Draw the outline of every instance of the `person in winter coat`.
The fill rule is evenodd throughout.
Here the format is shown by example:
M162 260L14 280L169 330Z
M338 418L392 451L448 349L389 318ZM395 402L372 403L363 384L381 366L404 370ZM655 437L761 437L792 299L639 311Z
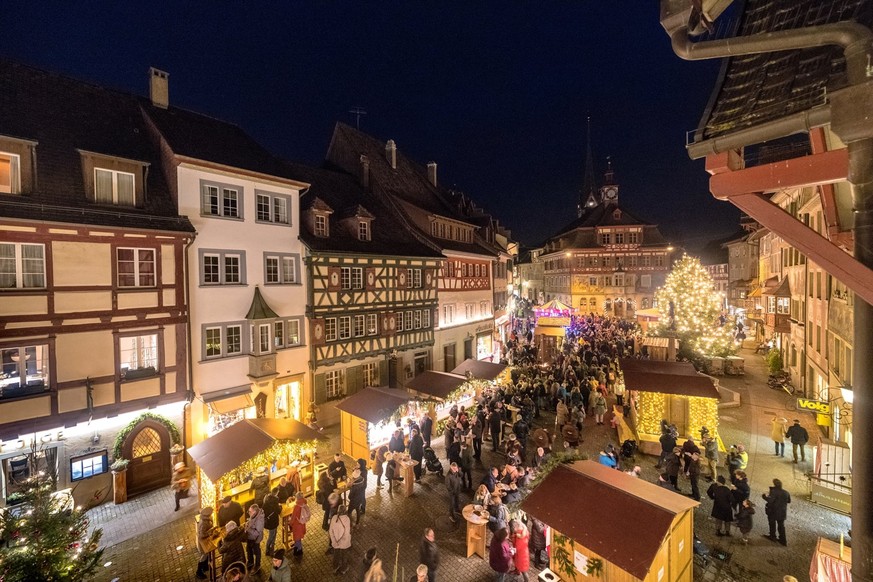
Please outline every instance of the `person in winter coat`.
M238 562L245 563L245 556L243 546L246 536L245 531L239 527L235 521L229 521L225 526L226 534L219 544L218 549L222 558L223 572L227 570L232 564Z
M798 463L798 447L800 451L801 461L805 461L805 446L809 439L808 431L800 424L800 419L795 419L793 424L786 432L786 436L791 439L793 455L793 463Z
M491 494L491 503L488 508L489 512L489 520L488 527L492 532L496 532L503 528L507 527L509 518L509 514L505 505L503 504L501 495L496 492Z
M239 524L244 514L244 511L242 507L238 502L234 501L232 497L228 495L223 498L217 512L217 520L218 526L223 527L229 522L233 521Z
M704 436L702 439L702 444L704 448L704 454L708 471L707 480L711 482L718 476L717 469L719 459L718 440L710 436Z
M563 400L559 400L556 409L556 426L560 429L569 422L570 416L569 409Z
M750 486L745 472L738 470L731 477L733 504L733 511L738 511L744 500L749 499L750 495Z
M392 498L393 496L393 489L396 483L402 479L398 472L397 461L394 460L393 453L388 452L386 456L385 477L388 483L388 491Z
M420 563L426 565L428 570L427 576L428 582L435 582L436 574L440 560L439 551L435 541L435 536L433 528L425 528L424 535L420 543L419 551Z
M662 449L661 456L659 460L658 467L662 467L667 460L672 455L677 443L677 436L671 431L669 426L666 427L662 426L662 435L659 440ZM667 421L662 421L662 425L666 422Z
M360 522L360 518L364 510L366 491L366 482L358 467L352 472L352 482L349 493L349 518L354 510L356 516L355 522L356 526Z
M685 441L682 446L683 471L687 473L687 466L692 454L694 453L701 454L700 448L697 445L692 437L688 437Z
M258 468L251 484L251 489L253 493L253 500L246 505L254 504L263 505L265 496L270 492L269 482L270 483L267 467L262 467Z
M504 582L513 565L513 559L512 550L508 540L508 532L506 527L500 527L495 533L490 545L489 554L489 564L496 574L495 582Z
M334 456L334 460L328 465L328 473L335 488L340 481L345 481L348 476L348 472L342 457L341 453L337 452Z
M273 567L270 573L270 582L291 582L291 575L290 562L285 557L285 550L280 548L281 549L276 550L272 557L272 561Z
M337 513L331 518L329 526L329 533L331 545L333 549L333 565L335 574L344 574L349 568L347 553L351 545L351 523L344 505L340 505L337 510Z
M373 562L378 559L377 556L377 547L370 547L365 553L362 559L360 574L358 578L360 580L366 580L367 574L373 566Z
M678 447L674 447L673 452L665 461L665 471L674 490L681 492L681 490L678 485L678 476L681 470L681 449Z
M496 452L500 444L501 440L503 413L503 408L498 401L498 407L491 412L488 419L492 444L492 452Z
M472 490L472 479L473 457L471 448L465 444L461 446L459 467L461 472L462 484L465 485L468 490Z
M180 511L180 500L188 497L191 479L191 475L184 462L178 462L174 467L173 473L171 479L171 488L174 492L175 504L175 511Z
M304 511L310 512L311 517L311 511L308 507L307 501L305 495L301 492L297 492L294 509L291 516L291 526L294 543L294 556L301 556L303 553L303 540L306 534L306 523L301 521L301 517Z
M394 432L392 436L389 441L388 448L391 453L400 453L404 452L406 448L405 441L402 429L397 428Z
M530 556L529 551L530 535L526 526L518 521L512 536L512 541L515 551L513 559L515 569L522 577L524 582L528 582L528 572L530 568Z
M418 462L413 469L416 483L421 483L422 467L422 463L425 444L417 429L412 429L408 447L410 458Z
M280 505L285 503L295 495L296 491L293 485L288 481L287 477L282 477L278 486L273 489Z
M730 490L727 486L724 476L718 476L715 482L711 484L707 492L708 497L713 500L713 507L711 513L716 522L716 536L730 536L730 525L733 520L733 515L731 507L733 499Z
M607 409L607 403L603 394L599 391L594 395L593 404L595 420L598 425L603 425L604 416Z
M388 447L386 445L382 445L375 451L371 455L371 460L372 472L377 478L377 489L383 489L382 480L382 476L384 472L385 455L388 451Z
M545 525L536 518L530 517L530 543L529 548L533 555L534 565L541 569L543 565L548 563L548 556L541 563L541 557L546 549L546 540Z
M782 488L782 482L778 479L773 479L773 486L769 488L769 492L761 496L766 501L765 512L768 518L769 530L769 535L764 536L776 542L777 527L778 529L778 542L783 545L787 545L784 523L787 516L787 507L791 500L790 494Z
M737 526L741 533L743 543L748 543L748 535L753 526L753 516L755 512L754 505L749 499L745 499L742 503L735 517Z
M481 459L481 450L483 434L483 422L478 414L472 418L470 426L471 435L472 439L473 457L478 460Z
M264 515L264 528L267 532L267 540L265 550L266 556L272 556L274 549L276 536L281 516L281 506L275 493L276 489L274 491L266 495L264 499L263 511Z
M247 566L249 570L260 570L261 562L261 551L260 544L263 538L265 517L264 512L257 503L253 503L249 508L248 513L248 519L245 524L246 540Z
M424 447L431 447L431 441L433 429L433 421L429 414L423 413L419 424L422 438L424 442Z
M788 427L787 426L787 419L774 414L771 423L771 437L774 442L775 456L784 457L784 453L785 445L784 441Z
M687 458L686 457L685 474L691 485L691 492L690 496L698 502L701 498L699 488L700 462L699 461L700 455L696 451Z
M445 479L445 483L449 496L449 503L450 519L454 524L457 520L457 516L461 513L460 500L460 495L462 487L462 480L457 463L452 463Z
M382 560L378 558L375 558L370 568L366 573L363 579L363 582L387 582L388 578L382 566Z
M200 520L197 526L198 567L196 573L196 579L206 579L208 574L209 564L208 559L210 554L204 549L204 544L211 539L212 530L214 526L213 517L213 508L208 506L201 509L200 514Z
M320 500L321 507L324 512L322 525L322 529L327 531L331 510L329 499L334 489L332 482L327 472L322 472L319 477L317 488L317 493L316 497Z

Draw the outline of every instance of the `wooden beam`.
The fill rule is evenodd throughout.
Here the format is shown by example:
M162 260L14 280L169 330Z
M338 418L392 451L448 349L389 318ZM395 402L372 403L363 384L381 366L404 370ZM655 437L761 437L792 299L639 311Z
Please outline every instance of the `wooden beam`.
M820 235L770 201L763 193L747 193L730 196L729 201L770 230L778 235L813 261L824 268L869 304L873 304L873 271L836 245Z
M848 175L848 154L846 148L834 150L738 170L713 173L710 179L710 190L714 197L721 200L729 200L736 195L743 195L753 192L773 192L786 189L819 185L845 181ZM708 169L716 167L723 167L723 160L707 160Z

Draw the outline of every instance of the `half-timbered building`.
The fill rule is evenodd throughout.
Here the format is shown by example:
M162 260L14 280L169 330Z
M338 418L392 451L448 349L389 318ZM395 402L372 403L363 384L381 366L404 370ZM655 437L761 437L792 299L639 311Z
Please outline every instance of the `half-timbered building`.
M427 369L450 371L467 358L493 358L494 308L494 288L492 268L499 256L499 250L484 239L475 223L463 215L448 198L448 193L438 185L436 163L430 161L425 168L402 155L393 140L382 142L347 125L337 123L327 154L328 162L353 175L364 172L368 189L398 213L404 225L415 237L441 252L445 259L437 275L438 312L434 319L436 325L433 352L402 363L402 383Z
M414 236L391 207L365 187L363 174L355 175L330 170L293 166L296 177L312 185L301 199L301 236L306 248L307 297L313 394L320 424L334 424L338 419L338 411L326 403L350 395L367 386L399 386L418 369L426 369L434 342L435 315L437 304L437 277L443 258L440 252Z
M168 74L152 69L150 77L151 96L141 104L148 123L148 132L164 157L165 179L178 201L180 212L190 217L198 237L187 250L192 370L192 387L198 398L191 404L191 443L196 443L239 420L255 417L304 419L308 401L304 274L299 236L299 192L308 185L291 178L285 166L236 125L169 105Z
M11 501L22 481L42 470L58 489L73 486L77 502L100 502L111 489L109 468L115 435L136 415L150 409L180 426L188 385L186 334L188 315L184 285L185 246L192 241L195 231L188 219L180 215L173 192L162 171L159 152L149 141L138 98L0 59L0 347L0 505ZM144 423L127 434L123 447L130 460L128 486L132 492L167 486L170 476L170 435L162 423Z

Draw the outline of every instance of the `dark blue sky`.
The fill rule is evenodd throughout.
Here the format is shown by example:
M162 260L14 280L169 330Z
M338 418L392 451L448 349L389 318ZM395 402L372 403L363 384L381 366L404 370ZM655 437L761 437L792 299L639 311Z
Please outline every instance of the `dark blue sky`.
M441 183L461 188L502 221L522 243L536 243L574 217L576 198L583 179L586 115L591 115L595 169L602 174L606 156L612 157L623 206L660 227L674 241L687 239L692 246L736 229L738 214L729 204L715 201L709 193L702 161L691 162L684 151L685 133L697 125L715 83L719 62L685 63L673 54L659 21L657 2L580 0L575 2L335 2L323 0L262 3L224 2L163 2L12 3L4 7L4 30L0 38L0 55L108 86L146 94L149 65L170 72L170 103L236 122L279 156L317 164L323 158L335 121L355 122L348 110L357 105L367 111L360 128L382 139L395 139L400 150L420 162L437 161Z

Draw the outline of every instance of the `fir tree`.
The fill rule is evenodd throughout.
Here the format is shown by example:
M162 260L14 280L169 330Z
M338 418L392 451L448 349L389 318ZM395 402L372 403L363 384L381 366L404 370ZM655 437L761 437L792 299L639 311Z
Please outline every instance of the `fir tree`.
M54 492L50 478L41 474L23 483L23 502L19 505L0 510L0 580L7 582L78 582L92 579L104 551L98 546L103 531L98 529L88 535L88 520L81 508L74 508L71 496Z
M663 286L656 291L656 299L661 315L659 334L675 333L679 337L681 345L680 352L688 358L697 359L705 355L725 357L735 352L732 329L721 321L722 309L722 300L720 295L715 289L713 280L698 259L685 255L675 263Z

